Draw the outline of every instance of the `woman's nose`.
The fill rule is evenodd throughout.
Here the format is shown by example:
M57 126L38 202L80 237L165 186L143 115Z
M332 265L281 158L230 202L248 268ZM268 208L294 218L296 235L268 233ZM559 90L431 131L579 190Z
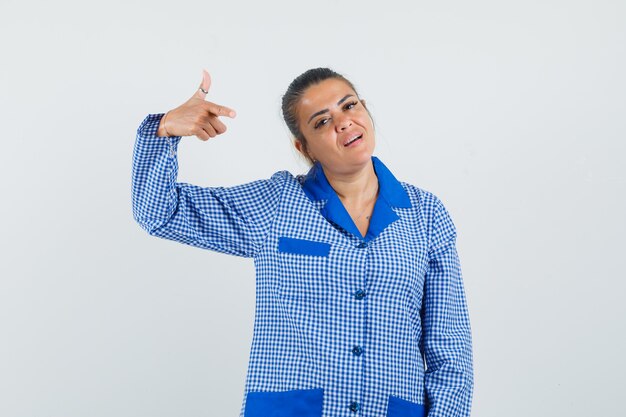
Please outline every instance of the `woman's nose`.
M339 132L343 131L351 126L352 124L351 120L348 118L340 118L337 120L336 127L337 131Z

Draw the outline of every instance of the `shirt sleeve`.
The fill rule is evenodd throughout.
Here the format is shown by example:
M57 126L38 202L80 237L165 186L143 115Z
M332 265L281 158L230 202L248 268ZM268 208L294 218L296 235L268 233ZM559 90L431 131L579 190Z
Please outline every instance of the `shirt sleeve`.
M473 392L473 365L471 331L459 259L456 248L456 230L448 212L439 199L435 198L433 222L431 228L431 235L429 251L429 262L425 280L424 296L421 314L423 328L422 351L426 365L425 378L425 388L428 417L469 417Z
M286 179L286 171L277 172L270 178L231 187L203 187L176 182L178 170L177 147L182 137L161 137L155 136L163 113L148 115L138 128L134 147L132 169L132 204L134 220L151 235L218 252L245 257L254 257L262 246L275 216Z

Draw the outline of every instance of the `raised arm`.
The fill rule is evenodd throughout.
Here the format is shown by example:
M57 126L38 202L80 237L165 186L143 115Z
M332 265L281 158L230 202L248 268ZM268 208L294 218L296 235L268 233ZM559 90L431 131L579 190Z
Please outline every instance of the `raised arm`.
M141 227L152 235L203 248L239 256L252 257L260 250L276 212L286 177L286 172L275 173L270 179L260 180L232 187L201 187L176 181L178 172L177 149L182 136L194 134L204 141L224 132L226 128L217 117L222 114L231 114L232 110L204 101L205 92L199 90L190 100L178 108L168 112L166 122L163 114L149 114L138 128L134 147L132 171L132 204L134 217ZM200 87L207 91L210 85L210 77L206 74Z
M425 387L428 409L427 417L469 417L471 408L473 389L473 363L471 331L459 259L456 248L456 229L447 211L439 199L435 197L433 222L431 228L431 235L429 255L429 264L425 279L424 298L422 308L423 337L422 341L423 353L427 369L425 373Z

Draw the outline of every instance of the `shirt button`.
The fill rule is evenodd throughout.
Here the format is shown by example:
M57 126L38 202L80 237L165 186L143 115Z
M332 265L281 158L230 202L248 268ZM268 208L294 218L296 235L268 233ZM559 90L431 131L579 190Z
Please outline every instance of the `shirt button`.
M360 410L361 408L359 403L357 402L352 402L349 407L349 408L352 412L356 412Z
M364 293L366 292L360 289L356 291L354 295L356 299L360 300L364 298L366 294Z
M361 355L363 350L362 349L360 346L354 346L352 350L352 353L357 356L359 356Z
M367 247L367 243L363 242L360 243L356 246L359 248L363 248Z

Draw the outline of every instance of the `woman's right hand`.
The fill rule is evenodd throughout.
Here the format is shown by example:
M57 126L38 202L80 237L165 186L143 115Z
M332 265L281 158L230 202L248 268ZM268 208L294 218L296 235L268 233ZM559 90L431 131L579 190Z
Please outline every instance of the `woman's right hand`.
M194 95L187 101L180 106L166 113L161 120L156 136L190 136L195 135L200 139L205 141L225 132L227 127L218 119L219 115L234 118L236 114L234 110L205 100L206 94L199 87ZM203 69L203 79L200 85L201 88L208 92L211 84L211 79L209 73Z

